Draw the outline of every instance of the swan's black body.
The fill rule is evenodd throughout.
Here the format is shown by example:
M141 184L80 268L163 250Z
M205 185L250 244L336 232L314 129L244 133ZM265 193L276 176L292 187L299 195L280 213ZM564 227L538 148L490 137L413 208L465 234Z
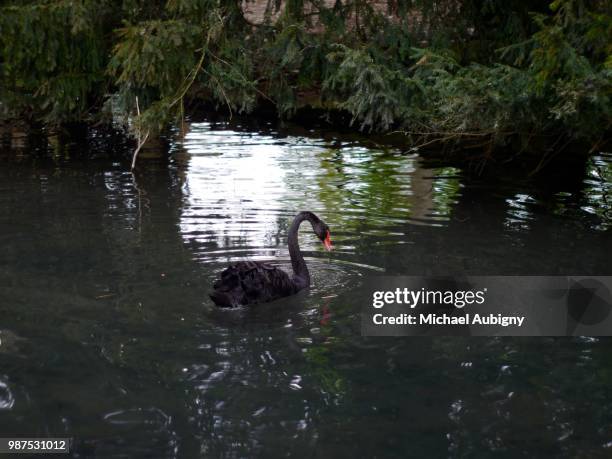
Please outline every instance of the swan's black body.
M214 291L209 295L216 305L222 307L235 307L241 305L249 305L271 301L294 294L310 285L310 275L298 244L298 230L302 221L306 220L310 222L315 233L324 244L327 250L331 249L329 227L312 212L300 212L295 218L289 230L288 242L293 271L292 276L280 269L264 262L247 261L235 263L224 270L219 278L213 285Z

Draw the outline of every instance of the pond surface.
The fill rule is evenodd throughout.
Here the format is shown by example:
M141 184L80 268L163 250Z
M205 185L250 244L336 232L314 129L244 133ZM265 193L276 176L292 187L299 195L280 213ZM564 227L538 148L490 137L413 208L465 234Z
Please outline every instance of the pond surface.
M477 177L471 170L423 160L416 155L337 133L267 127L256 130L228 124L191 123L185 136L172 140L168 160L141 160L137 174L128 173L129 163L112 144L90 157L18 149L0 154L0 436L74 436L76 457L131 457L610 457L612 453L612 340L592 338L367 338L360 335L359 310L346 297L365 277L381 275L611 275L612 155L604 153L528 180L508 172ZM313 210L330 225L336 250L328 254L304 226L299 238L314 281L309 291L253 309L216 310L206 295L216 275L230 262L244 259L269 260L288 269L287 230L293 216L303 209Z

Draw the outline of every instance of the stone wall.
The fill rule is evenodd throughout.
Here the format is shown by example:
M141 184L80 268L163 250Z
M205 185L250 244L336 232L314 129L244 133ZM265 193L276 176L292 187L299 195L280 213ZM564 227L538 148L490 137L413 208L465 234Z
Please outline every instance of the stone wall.
M276 8L277 1L273 0L242 0L242 7L244 15L248 22L257 25L263 24L268 16L273 23L280 17L284 8L285 2L281 0L279 8ZM392 20L396 20L397 16L394 11L390 10L388 0L375 0L369 2L373 9L383 14ZM342 3L348 3L340 0L323 0L322 2L326 7L331 8L339 1ZM316 16L312 22L315 28L317 23ZM415 17L413 13L410 17ZM305 13L311 12L306 10ZM305 8L309 8L309 4Z

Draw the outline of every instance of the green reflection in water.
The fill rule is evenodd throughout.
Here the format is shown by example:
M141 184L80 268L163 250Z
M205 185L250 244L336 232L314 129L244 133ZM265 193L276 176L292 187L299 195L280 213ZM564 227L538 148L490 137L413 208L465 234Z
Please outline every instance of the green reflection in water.
M388 228L407 221L415 222L427 220L428 224L435 224L437 220L446 220L450 216L453 206L457 201L461 186L457 169L450 167L435 169L424 169L416 158L387 150L367 150L363 148L326 149L318 155L321 169L317 182L319 198L328 212L340 218L343 228L384 236L392 233Z

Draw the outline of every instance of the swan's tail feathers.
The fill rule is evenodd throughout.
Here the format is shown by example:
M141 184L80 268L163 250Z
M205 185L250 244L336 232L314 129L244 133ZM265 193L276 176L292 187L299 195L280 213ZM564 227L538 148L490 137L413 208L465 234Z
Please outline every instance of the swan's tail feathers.
M219 307L226 307L230 308L235 306L232 297L225 292L218 290L216 290L209 294L209 295L213 302Z

